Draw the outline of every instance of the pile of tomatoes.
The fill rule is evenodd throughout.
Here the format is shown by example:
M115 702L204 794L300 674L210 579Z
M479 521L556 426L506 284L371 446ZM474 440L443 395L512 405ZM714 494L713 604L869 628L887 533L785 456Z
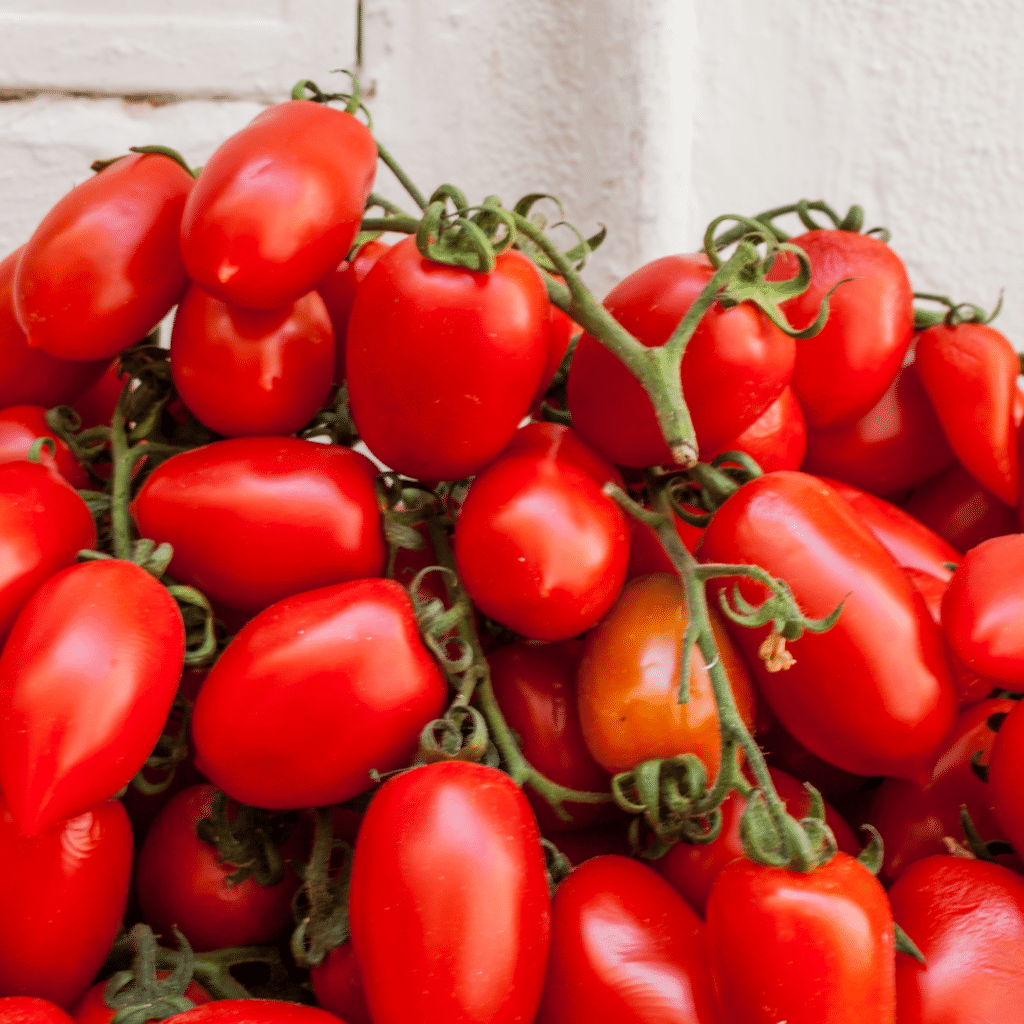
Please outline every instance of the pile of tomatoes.
M601 237L559 250L527 197L510 210L492 196L475 208L450 184L425 197L359 119L359 95L327 95L309 81L223 144L200 171L156 145L97 165L0 268L0 1022L137 1021L400 1024L410 1021L758 1024L1011 1022L1024 995L1024 541L1017 515L1023 406L1017 353L977 306L918 295L886 235L817 201L711 223L702 253L662 258L637 270L597 303L577 273ZM372 192L378 159L396 173L418 210L411 215ZM169 349L150 332L174 308ZM792 239L775 222L788 215L807 229Z

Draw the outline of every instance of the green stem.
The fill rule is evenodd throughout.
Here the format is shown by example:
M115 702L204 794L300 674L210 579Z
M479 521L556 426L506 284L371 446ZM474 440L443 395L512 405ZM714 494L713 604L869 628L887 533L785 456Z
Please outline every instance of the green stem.
M416 204L420 210L425 210L428 205L427 201L420 191L390 153L378 140L377 145L379 158L386 164L399 181Z

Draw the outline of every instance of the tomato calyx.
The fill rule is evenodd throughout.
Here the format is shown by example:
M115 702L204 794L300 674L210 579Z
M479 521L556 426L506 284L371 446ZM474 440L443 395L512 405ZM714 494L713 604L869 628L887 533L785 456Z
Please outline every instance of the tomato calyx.
M756 215L751 219L764 226L782 243L791 237L774 223L776 218L796 213L807 231L822 230L823 226L814 220L810 211L823 213L831 220L833 229L855 233L861 233L880 237L882 241L888 243L892 234L885 227L876 227L863 231L864 215L863 208L857 204L852 204L842 219L829 204L822 200L810 201L802 199L794 203L786 204L772 208ZM741 225L718 237L717 244L720 249L738 240L744 232Z
M942 839L951 855L966 859L975 859L999 864L997 857L1015 852L1011 844L1003 840L994 840L986 841L982 839L973 821L966 805L961 805L959 817L964 836L964 843L959 842L955 838L946 836Z
M130 782L131 786L144 795L150 796L165 792L173 782L177 768L189 755L188 739L192 708L192 703L179 692L175 697L165 726L152 752ZM152 782L147 774L159 773L163 776Z
M947 308L936 311L914 307L914 331L922 331L939 323L951 328L964 323L972 323L985 325L990 323L1000 314L1003 304L1002 292L996 306L990 314L986 314L984 310L975 304L967 302L957 303L948 297L934 293L914 292L914 298L937 302Z

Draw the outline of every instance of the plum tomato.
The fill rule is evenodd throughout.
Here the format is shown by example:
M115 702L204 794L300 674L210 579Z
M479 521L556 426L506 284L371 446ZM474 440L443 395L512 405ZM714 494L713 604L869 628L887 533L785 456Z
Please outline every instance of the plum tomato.
M999 727L992 750L989 769L989 782L996 819L1005 832L1018 855L1024 861L1024 719L1023 704L1019 701Z
M807 443L807 432L803 413L792 389L788 385L776 400L762 413L760 417L740 434L731 440L722 444L719 450L710 452L705 458L709 460L724 452L738 450L750 455L765 473L785 469L798 470L804 459Z
M46 410L40 406L22 405L0 409L0 463L26 458L31 445L40 437L49 437L54 441L55 451L52 457L57 472L76 490L89 487L91 478L75 458L66 442L46 423ZM43 451L41 459L50 460L49 453Z

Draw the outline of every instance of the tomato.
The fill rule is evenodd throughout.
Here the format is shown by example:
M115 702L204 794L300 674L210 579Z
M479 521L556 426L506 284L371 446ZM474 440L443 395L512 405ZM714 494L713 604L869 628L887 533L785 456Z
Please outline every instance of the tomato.
M218 301L193 284L185 294L176 313L171 342L171 366L174 383L189 409L207 426L224 436L289 435L306 425L324 402L330 391L334 365L333 333L325 305L316 292L310 292L279 308L268 310L245 309Z
M625 577L629 553L629 527L623 510L601 490L601 484L566 458L514 454L495 461L474 480L456 522L454 541L456 562L463 585L481 611L526 637L541 640L562 640L578 635L596 623L616 599Z
M517 641L488 654L494 692L507 723L518 735L524 756L544 776L565 787L583 791L609 792L611 777L594 760L584 743L577 705L576 678L583 647L580 641L567 641L557 644ZM544 798L527 787L525 792L537 816L540 827L549 832L577 829L624 817L614 805L566 803L564 808L573 818L569 823L560 819Z
M411 603L405 590L392 580L359 580L296 595L271 606L242 629L209 673L194 707L193 730L199 768L220 788L238 801L264 808L301 808L339 803L371 788L370 768L384 773L406 765L414 754L422 727L442 713L447 695L446 681L420 640Z
M896 977L899 1024L1013 1024L1020 1019L1020 1002L1024 984L1024 879L996 864L936 855L912 864L889 890L894 916L923 954L925 965L905 955L897 958Z
M316 289L326 306L332 325L335 343L335 366L333 382L340 385L346 378L346 343L349 319L357 290L373 266L389 249L390 245L377 239L373 239L362 244L351 259L346 259L335 269L331 271L317 284Z
M430 764L389 779L376 794L367 811L356 843L350 889L350 928L373 1024L405 1024L412 1020L454 1020L496 1024L533 1021L541 994L549 949L550 909L546 876L536 823L525 796L508 776L497 770L465 760Z
M106 1004L104 996L108 981L104 980L97 983L88 989L72 1010L72 1017L79 1024L110 1024L117 1011L111 1008ZM198 984L192 980L187 987L184 996L196 1005L202 1005L210 1002L212 997ZM155 971L156 979L162 980L170 976L171 972L164 970Z
M215 1001L174 1016L175 1024L338 1024L339 1018L324 1010L295 1003L269 999L224 999Z
M398 243L376 263L357 292L349 324L346 359L351 410L358 432L375 456L396 471L421 480L454 480L475 475L496 457L509 442L530 406L541 382L548 355L548 295L538 270L523 254L511 249L498 256L496 269L488 275L422 258L412 237Z
M516 456L532 456L553 460L570 465L584 472L600 485L609 481L624 489L625 485L622 474L616 467L586 444L576 430L563 425L546 422L533 422L517 430L501 454L502 458Z
M989 773L989 782L996 818L1020 857L1024 861L1024 714L1021 710L1022 705L1019 701L999 728L992 750Z
M726 308L716 302L702 319L688 345L682 362L681 381L701 451L717 451L748 428L777 400L792 376L796 344L750 302ZM568 382L568 402L575 426L587 442L618 465L640 467L673 461L646 392L623 364L596 339L584 333L574 355ZM672 255L648 263L616 285L603 301L612 316L647 347L654 347L666 342L714 272L705 255Z
M292 438L241 438L215 443L174 456L157 467L140 490L131 507L141 534L160 542L169 541L175 549L169 573L180 581L197 587L211 599L243 611L258 611L289 594L383 573L386 551L373 483L378 471L366 457L349 449Z
M697 550L703 562L755 564L788 584L801 611L809 618L824 618L843 602L838 622L825 634L804 633L790 648L796 663L786 671L770 673L756 654L770 627L750 629L729 622L730 633L747 656L762 695L787 731L814 753L844 770L864 775L890 775L926 781L956 713L956 697L940 638L919 593L849 505L818 479L802 473L780 472L762 476L741 487L716 513ZM763 584L741 577L737 583L743 599L757 606L769 595ZM733 579L716 579L709 587L713 599L732 590Z
M46 410L39 406L23 405L0 410L0 463L26 458L33 442L40 437L49 437L54 441L55 449L53 460L56 469L74 489L88 488L90 481L88 474L76 460L69 447L47 424L45 416ZM50 459L49 454L43 454L43 458Z
M161 154L135 154L123 157L67 193L46 215L25 247L15 273L13 292L17 317L31 345L63 359L90 361L111 358L147 335L177 301L188 282L177 242L180 219L194 180L176 161Z
M758 865L741 858L723 869L710 893L707 910L707 934L712 971L725 1024L816 1024L841 1020L845 1024L894 1024L896 1017L893 915L881 883L855 859L839 851L827 864L805 873Z
M63 1010L48 1000L29 996L9 996L0 999L0 1020L5 1024L69 1024L72 1018Z
M286 867L284 877L274 885L261 886L251 875L236 883L227 879L238 867L230 862L218 863L217 848L199 838L195 826L210 814L214 790L212 785L195 785L177 794L154 820L139 856L137 883L141 915L157 934L170 935L172 924L177 926L197 951L271 942L289 927L292 920L290 904L301 882L291 867ZM280 847L286 865L289 858L301 859L308 854L309 835L296 827ZM229 805L228 816L233 821L238 809Z
M29 347L27 336L15 316L12 290L15 271L24 247L20 247L0 262L0 408L16 405L33 404L47 408L73 400L92 386L109 365L109 359L87 362L59 359L40 349Z
M999 827L994 809L995 787L982 781L971 768L972 758L980 753L983 765L989 760L996 735L986 723L992 714L1005 714L1014 707L1014 702L1005 700L984 700L962 711L945 750L938 760L929 782L923 786L900 779L886 779L875 792L867 819L879 830L884 842L884 861L881 873L883 881L890 882L899 876L908 865L926 856L945 853L944 836L963 843L964 837L960 819L960 807L966 806L981 837L986 841L1006 838L1006 833Z
M558 886L552 908L552 947L547 977L536 1024L580 1024L601 1020L602 1024L634 1024L641 1021L657 1021L661 1024L718 1024L703 921L648 865L624 857L604 856L586 861Z
M816 475L835 478L869 492L885 495L919 484L952 464L955 458L920 382L915 365L903 367L876 405L852 423L808 431L806 453L802 470Z
M693 652L689 677L690 699L685 705L678 702L682 638L688 621L681 582L664 574L641 578L626 585L611 611L588 635L578 677L579 712L584 739L595 760L611 774L628 771L647 759L673 757L683 753L694 753L704 762L710 779L716 773L720 757L718 715L709 677L699 652ZM714 610L710 609L713 629L740 714L749 727L754 715L754 696L748 672Z
M965 552L987 539L1020 531L1016 513L974 480L958 462L915 488L909 497L901 503L904 509L946 540L959 552Z
M44 829L30 838L18 829L4 795L0 795L0 950L0 996L36 995L67 1009L71 1007L92 982L116 937L126 905L133 848L131 830L124 808L114 800Z
M573 334L579 330L576 324L554 304L550 304L548 315L548 355L545 370L534 400L533 407L534 413L539 415L539 406L552 382L567 352ZM564 283L563 279L557 275L553 275L555 280Z
M830 312L823 330L815 336L797 341L792 385L811 429L856 422L877 404L897 375L913 336L913 291L905 266L893 250L878 238L842 230L813 230L788 240L807 254L811 265L811 282L806 292L781 304L791 323L800 329L814 321L825 295L844 278L850 279L838 287L829 298ZM796 271L796 259L783 253L768 276L774 280L789 277Z
M80 563L60 571L39 588L19 613L0 657L0 783L19 829L32 836L113 796L135 775L151 752L162 731L181 675L185 637L181 613L167 590L141 568L127 561L113 559Z
M344 259L355 237L375 177L377 147L368 129L351 114L307 100L292 100L270 107L225 141L205 164L181 216L181 251L190 277L205 291L221 301L256 309L271 309L287 305L316 287L319 281Z
M73 565L80 550L95 548L97 538L93 518L84 502L66 481L47 465L25 461L0 463L0 649L23 604L47 579L60 570Z
M110 426L117 403L128 380L123 376L119 362L115 359L93 386L73 400L73 407L81 419L81 429L88 429L97 426Z
M938 324L922 332L917 338L916 359L921 381L928 394L948 440L960 463L989 491L1008 505L1016 505L1020 488L1020 476L1014 408L1018 376L1022 369L1018 354L1002 334L988 325L977 323L960 323L954 326Z
M633 532L630 547L630 557L626 577L627 582L642 576L658 573L678 575L676 567L662 546L657 534L652 528L637 520L633 525ZM704 531L701 527L693 526L676 516L674 522L676 532L686 549L692 553Z
M310 971L310 979L319 1005L342 1018L348 1024L373 1024L367 1005L354 949L350 940L329 951L321 964Z
M677 890L697 913L703 916L714 881L728 864L744 855L740 838L740 821L745 804L737 792L731 792L721 806L723 817L721 835L710 844L693 844L683 841L675 843L664 856L652 862L652 866ZM769 768L772 782L791 815L799 820L807 814L810 807L810 796L803 783L779 769ZM856 858L861 848L851 829L833 808L825 804L826 823L832 830L840 849ZM747 770L748 781L753 782L753 778Z
M776 400L763 412L759 418L735 438L721 445L719 451L710 453L706 458L710 459L723 452L738 450L745 452L753 458L765 473L783 469L799 469L805 454L807 443L807 431L803 413L791 388L787 386Z

